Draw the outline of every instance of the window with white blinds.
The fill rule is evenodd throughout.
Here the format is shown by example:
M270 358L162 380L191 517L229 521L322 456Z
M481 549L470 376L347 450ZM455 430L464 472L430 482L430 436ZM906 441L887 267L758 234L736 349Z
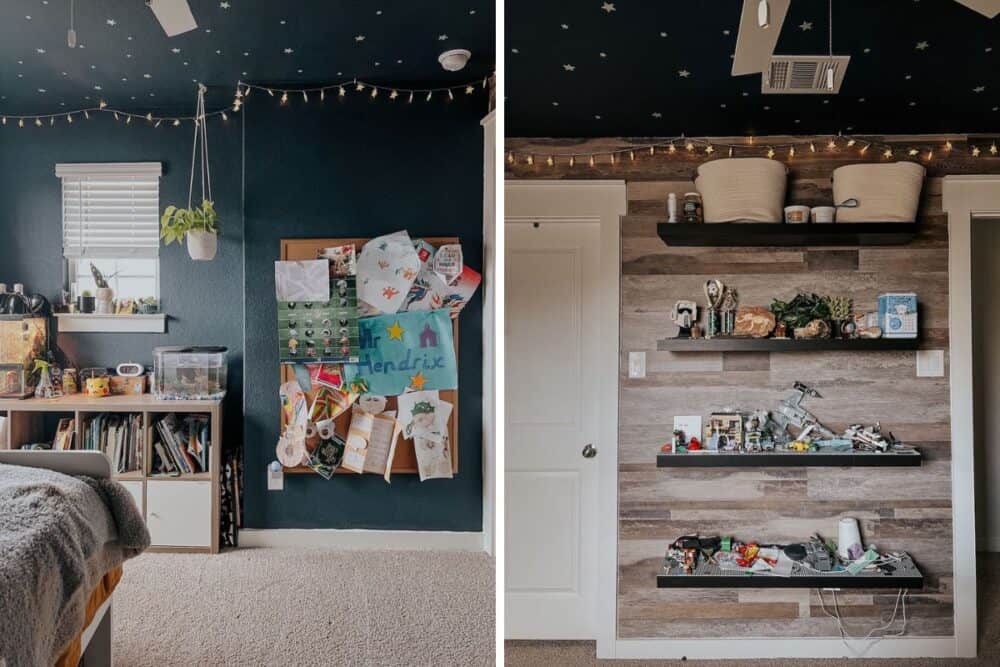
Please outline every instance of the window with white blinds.
M123 258L157 258L159 246L159 180L161 173L161 163L86 163L82 164L57 164L55 172L62 182L63 250L65 258L89 258L100 259Z

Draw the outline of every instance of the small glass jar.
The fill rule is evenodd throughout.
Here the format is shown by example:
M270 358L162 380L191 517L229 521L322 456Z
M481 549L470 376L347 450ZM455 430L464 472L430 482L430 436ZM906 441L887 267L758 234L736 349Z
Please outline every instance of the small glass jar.
M682 220L686 223L699 223L703 222L702 198L698 192L689 192L684 194L682 209Z

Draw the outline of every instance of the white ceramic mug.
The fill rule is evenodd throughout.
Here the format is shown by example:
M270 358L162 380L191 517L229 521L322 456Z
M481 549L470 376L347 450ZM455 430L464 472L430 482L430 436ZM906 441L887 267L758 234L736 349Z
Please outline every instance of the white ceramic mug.
M798 205L792 205L784 208L785 222L791 224L799 224L808 223L810 219L810 209L808 206Z
M811 209L812 219L812 223L833 223L835 219L836 208L832 206L818 206Z

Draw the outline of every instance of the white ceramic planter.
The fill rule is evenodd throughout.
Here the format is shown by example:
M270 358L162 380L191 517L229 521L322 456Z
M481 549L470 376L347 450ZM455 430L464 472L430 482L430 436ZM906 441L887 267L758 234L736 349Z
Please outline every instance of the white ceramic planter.
M114 305L113 301L114 297L114 293L112 288L97 288L96 293L96 312L99 314L114 314Z
M194 260L212 260L216 256L217 250L217 235L213 233L202 231L189 231L186 236L188 250L190 257Z

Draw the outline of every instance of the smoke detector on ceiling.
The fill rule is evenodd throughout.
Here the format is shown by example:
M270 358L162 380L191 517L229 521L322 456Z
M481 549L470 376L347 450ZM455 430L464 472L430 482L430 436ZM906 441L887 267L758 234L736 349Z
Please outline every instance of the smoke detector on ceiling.
M471 56L471 52L464 49L455 49L444 52L438 56L438 61L445 70L452 72L462 70L468 62Z

